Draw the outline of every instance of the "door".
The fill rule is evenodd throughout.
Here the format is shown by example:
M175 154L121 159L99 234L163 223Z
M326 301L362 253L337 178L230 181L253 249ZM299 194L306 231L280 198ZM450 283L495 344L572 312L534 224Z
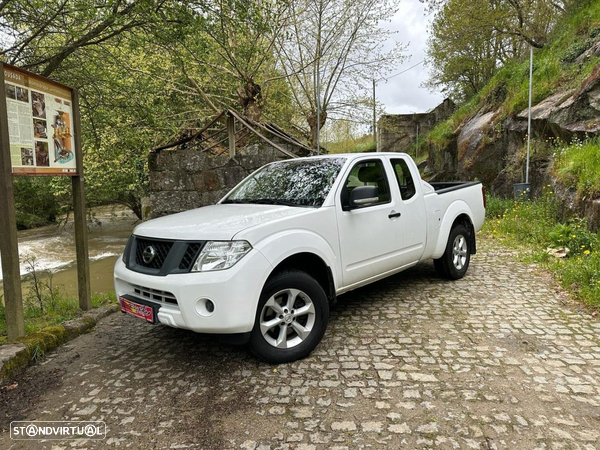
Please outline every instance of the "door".
M400 192L401 200L398 208L402 215L403 252L400 256L400 265L410 264L419 261L423 254L426 242L427 230L427 218L420 177L418 173L411 171L408 164L405 159L398 157L390 160L394 173L394 177ZM416 171L416 167L411 163L414 171Z
M346 287L395 269L399 266L398 256L403 246L397 206L398 199L391 194L390 181L393 174L388 162L378 158L356 161L337 193L339 201L336 202L336 207L343 273L343 283ZM379 202L350 209L349 200L351 191L358 186L377 186L379 193Z

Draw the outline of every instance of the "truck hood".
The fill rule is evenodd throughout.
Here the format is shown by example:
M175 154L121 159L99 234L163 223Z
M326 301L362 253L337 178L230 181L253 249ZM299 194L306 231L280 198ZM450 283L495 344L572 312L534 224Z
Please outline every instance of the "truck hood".
M133 233L138 236L163 239L184 240L231 240L237 233L252 227L288 217L309 213L313 208L292 207L277 205L233 204L219 204L204 207L155 219L142 223L135 228Z

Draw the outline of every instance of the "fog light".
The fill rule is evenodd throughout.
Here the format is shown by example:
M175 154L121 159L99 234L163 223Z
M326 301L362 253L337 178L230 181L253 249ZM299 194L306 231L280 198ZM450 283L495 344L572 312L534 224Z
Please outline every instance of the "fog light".
M212 300L205 298L201 298L195 301L195 310L198 315L205 317L211 316L214 312L215 308L215 304Z
M214 310L214 304L211 300L207 300L205 304L206 308L206 310L210 313L212 313Z

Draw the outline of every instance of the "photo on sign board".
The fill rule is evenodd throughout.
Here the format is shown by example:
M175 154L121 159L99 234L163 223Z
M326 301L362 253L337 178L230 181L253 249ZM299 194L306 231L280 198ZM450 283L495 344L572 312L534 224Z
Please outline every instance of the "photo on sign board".
M49 157L48 142L36 141L35 146L36 166L47 167L49 166Z
M31 148L23 148L22 146L21 151L21 161L22 165L27 166L34 166L33 149Z
M46 109L45 98L44 94L32 91L32 112L34 117L46 119Z
M29 90L25 88L20 87L16 87L16 99L23 102L29 102Z
M47 139L47 123L45 120L37 119L33 119L34 131L34 137L38 138Z
M74 154L71 145L70 117L69 114L63 111L58 111L54 117L52 128L54 128L53 140L54 140L55 163L64 164L74 159Z
M16 100L16 86L9 84L5 84L5 87L6 97L11 99Z

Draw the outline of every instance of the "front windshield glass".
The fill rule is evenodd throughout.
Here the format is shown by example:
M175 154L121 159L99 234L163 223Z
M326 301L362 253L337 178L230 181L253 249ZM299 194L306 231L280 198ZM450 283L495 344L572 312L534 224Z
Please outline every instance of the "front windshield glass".
M242 182L222 203L239 203L280 204L292 206L303 206L320 207L323 203L345 161L345 158L320 158L318 159L288 160L268 165Z

